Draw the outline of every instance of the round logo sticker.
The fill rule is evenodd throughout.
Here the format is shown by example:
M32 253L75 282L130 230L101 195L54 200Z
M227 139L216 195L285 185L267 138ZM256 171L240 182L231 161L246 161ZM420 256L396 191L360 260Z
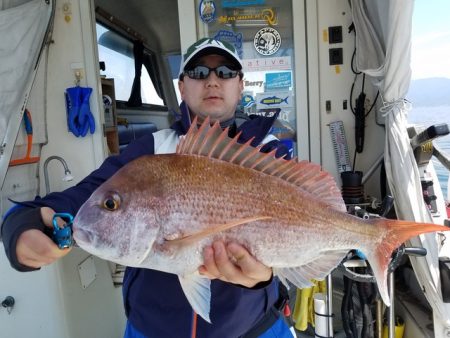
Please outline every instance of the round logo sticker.
M259 54L266 55L271 55L277 52L280 47L281 43L281 37L277 30L271 27L266 27L259 30L256 34L254 38L254 44L255 48Z
M199 9L199 13L201 20L205 23L209 23L213 21L215 17L216 8L215 3L211 0L203 0L200 2Z

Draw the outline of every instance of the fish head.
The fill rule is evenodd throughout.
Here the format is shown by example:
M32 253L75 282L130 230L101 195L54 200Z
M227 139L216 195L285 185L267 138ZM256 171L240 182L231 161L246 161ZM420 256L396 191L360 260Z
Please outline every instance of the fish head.
M145 194L141 189L137 189L129 184L120 184L124 181L112 178L98 188L82 206L74 219L73 226L73 233L76 243L84 250L103 259L128 266L139 267L142 262L149 254L158 235L160 228L160 204L161 198L153 194Z

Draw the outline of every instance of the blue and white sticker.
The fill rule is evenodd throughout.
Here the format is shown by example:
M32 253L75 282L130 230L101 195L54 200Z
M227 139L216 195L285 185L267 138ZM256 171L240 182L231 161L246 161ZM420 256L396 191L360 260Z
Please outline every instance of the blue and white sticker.
M246 108L252 107L255 103L253 96L249 95L245 95L242 97L241 104L242 106Z
M222 0L222 7L225 8L234 8L246 6L263 5L265 4L265 0Z
M199 9L199 14L201 19L204 23L208 23L212 22L215 18L216 11L216 7L214 1L210 0L203 0L200 2Z
M283 89L289 89L292 85L292 77L291 72L277 72L273 73L266 73L265 76L265 88L266 90Z
M279 108L290 107L294 106L293 95L291 91L278 91L276 92L270 92L256 93L256 99L257 109L272 108Z
M216 40L223 41L227 42L233 45L236 49L240 58L243 59L243 38L242 33L234 33L233 31L223 30L219 30L215 35L213 38Z
M256 50L259 54L267 56L272 55L277 52L281 45L281 37L278 31L271 27L264 27L257 32L254 38L254 46Z

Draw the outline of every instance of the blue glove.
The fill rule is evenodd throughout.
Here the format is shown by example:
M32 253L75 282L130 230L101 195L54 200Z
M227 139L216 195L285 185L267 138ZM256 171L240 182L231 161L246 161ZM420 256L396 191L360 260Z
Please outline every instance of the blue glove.
M95 131L95 121L90 109L89 100L92 92L92 88L87 87L85 88L81 87L81 104L79 113L78 117L81 128L79 130L82 137L86 136L88 129L92 135Z
M84 137L90 129L91 134L95 132L95 121L90 110L89 99L92 92L92 88L86 87L76 87L66 88L66 103L68 118L68 130L78 137Z

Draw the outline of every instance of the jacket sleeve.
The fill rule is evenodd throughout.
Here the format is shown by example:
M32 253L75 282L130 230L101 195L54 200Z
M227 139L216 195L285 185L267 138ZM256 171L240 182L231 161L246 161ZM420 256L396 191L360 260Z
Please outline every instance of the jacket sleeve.
M22 207L9 214L7 218L4 221L1 230L3 242L6 255L12 267L20 272L39 270L37 269L26 266L19 263L16 253L16 246L19 236L26 230L36 229L49 234L46 229L52 230L50 228L46 227L41 218L40 208L36 208Z
M273 140L261 146L261 152L266 153L267 153L275 149L276 150L275 155L277 158L282 157L284 157L284 159L289 160L291 159L291 155L289 151L289 150L285 144L278 140Z
M17 239L23 232L32 229L37 229L45 232L47 228L42 221L40 213L40 207L46 206L51 208L57 212L66 212L75 215L81 206L97 188L123 166L127 163L143 155L154 153L153 139L153 135L149 134L131 143L120 155L108 157L100 167L85 178L76 185L61 192L57 192L51 193L41 199L38 195L33 201L21 202L15 202L14 210L5 214L1 228L1 235L7 256L11 264L16 270L23 271L30 271L34 269L22 265L17 261L16 250Z
M244 143L253 138L251 145L255 147L261 144L266 136L269 134L274 122L277 118L279 113L278 111L277 113L270 117L256 116L251 117L251 119L243 123L239 127L237 131L240 133L239 140L240 143ZM273 150L276 150L275 155L277 157L283 157L287 160L291 159L291 155L287 146L279 140L274 137L273 140L266 143L262 146L260 152L267 153Z

